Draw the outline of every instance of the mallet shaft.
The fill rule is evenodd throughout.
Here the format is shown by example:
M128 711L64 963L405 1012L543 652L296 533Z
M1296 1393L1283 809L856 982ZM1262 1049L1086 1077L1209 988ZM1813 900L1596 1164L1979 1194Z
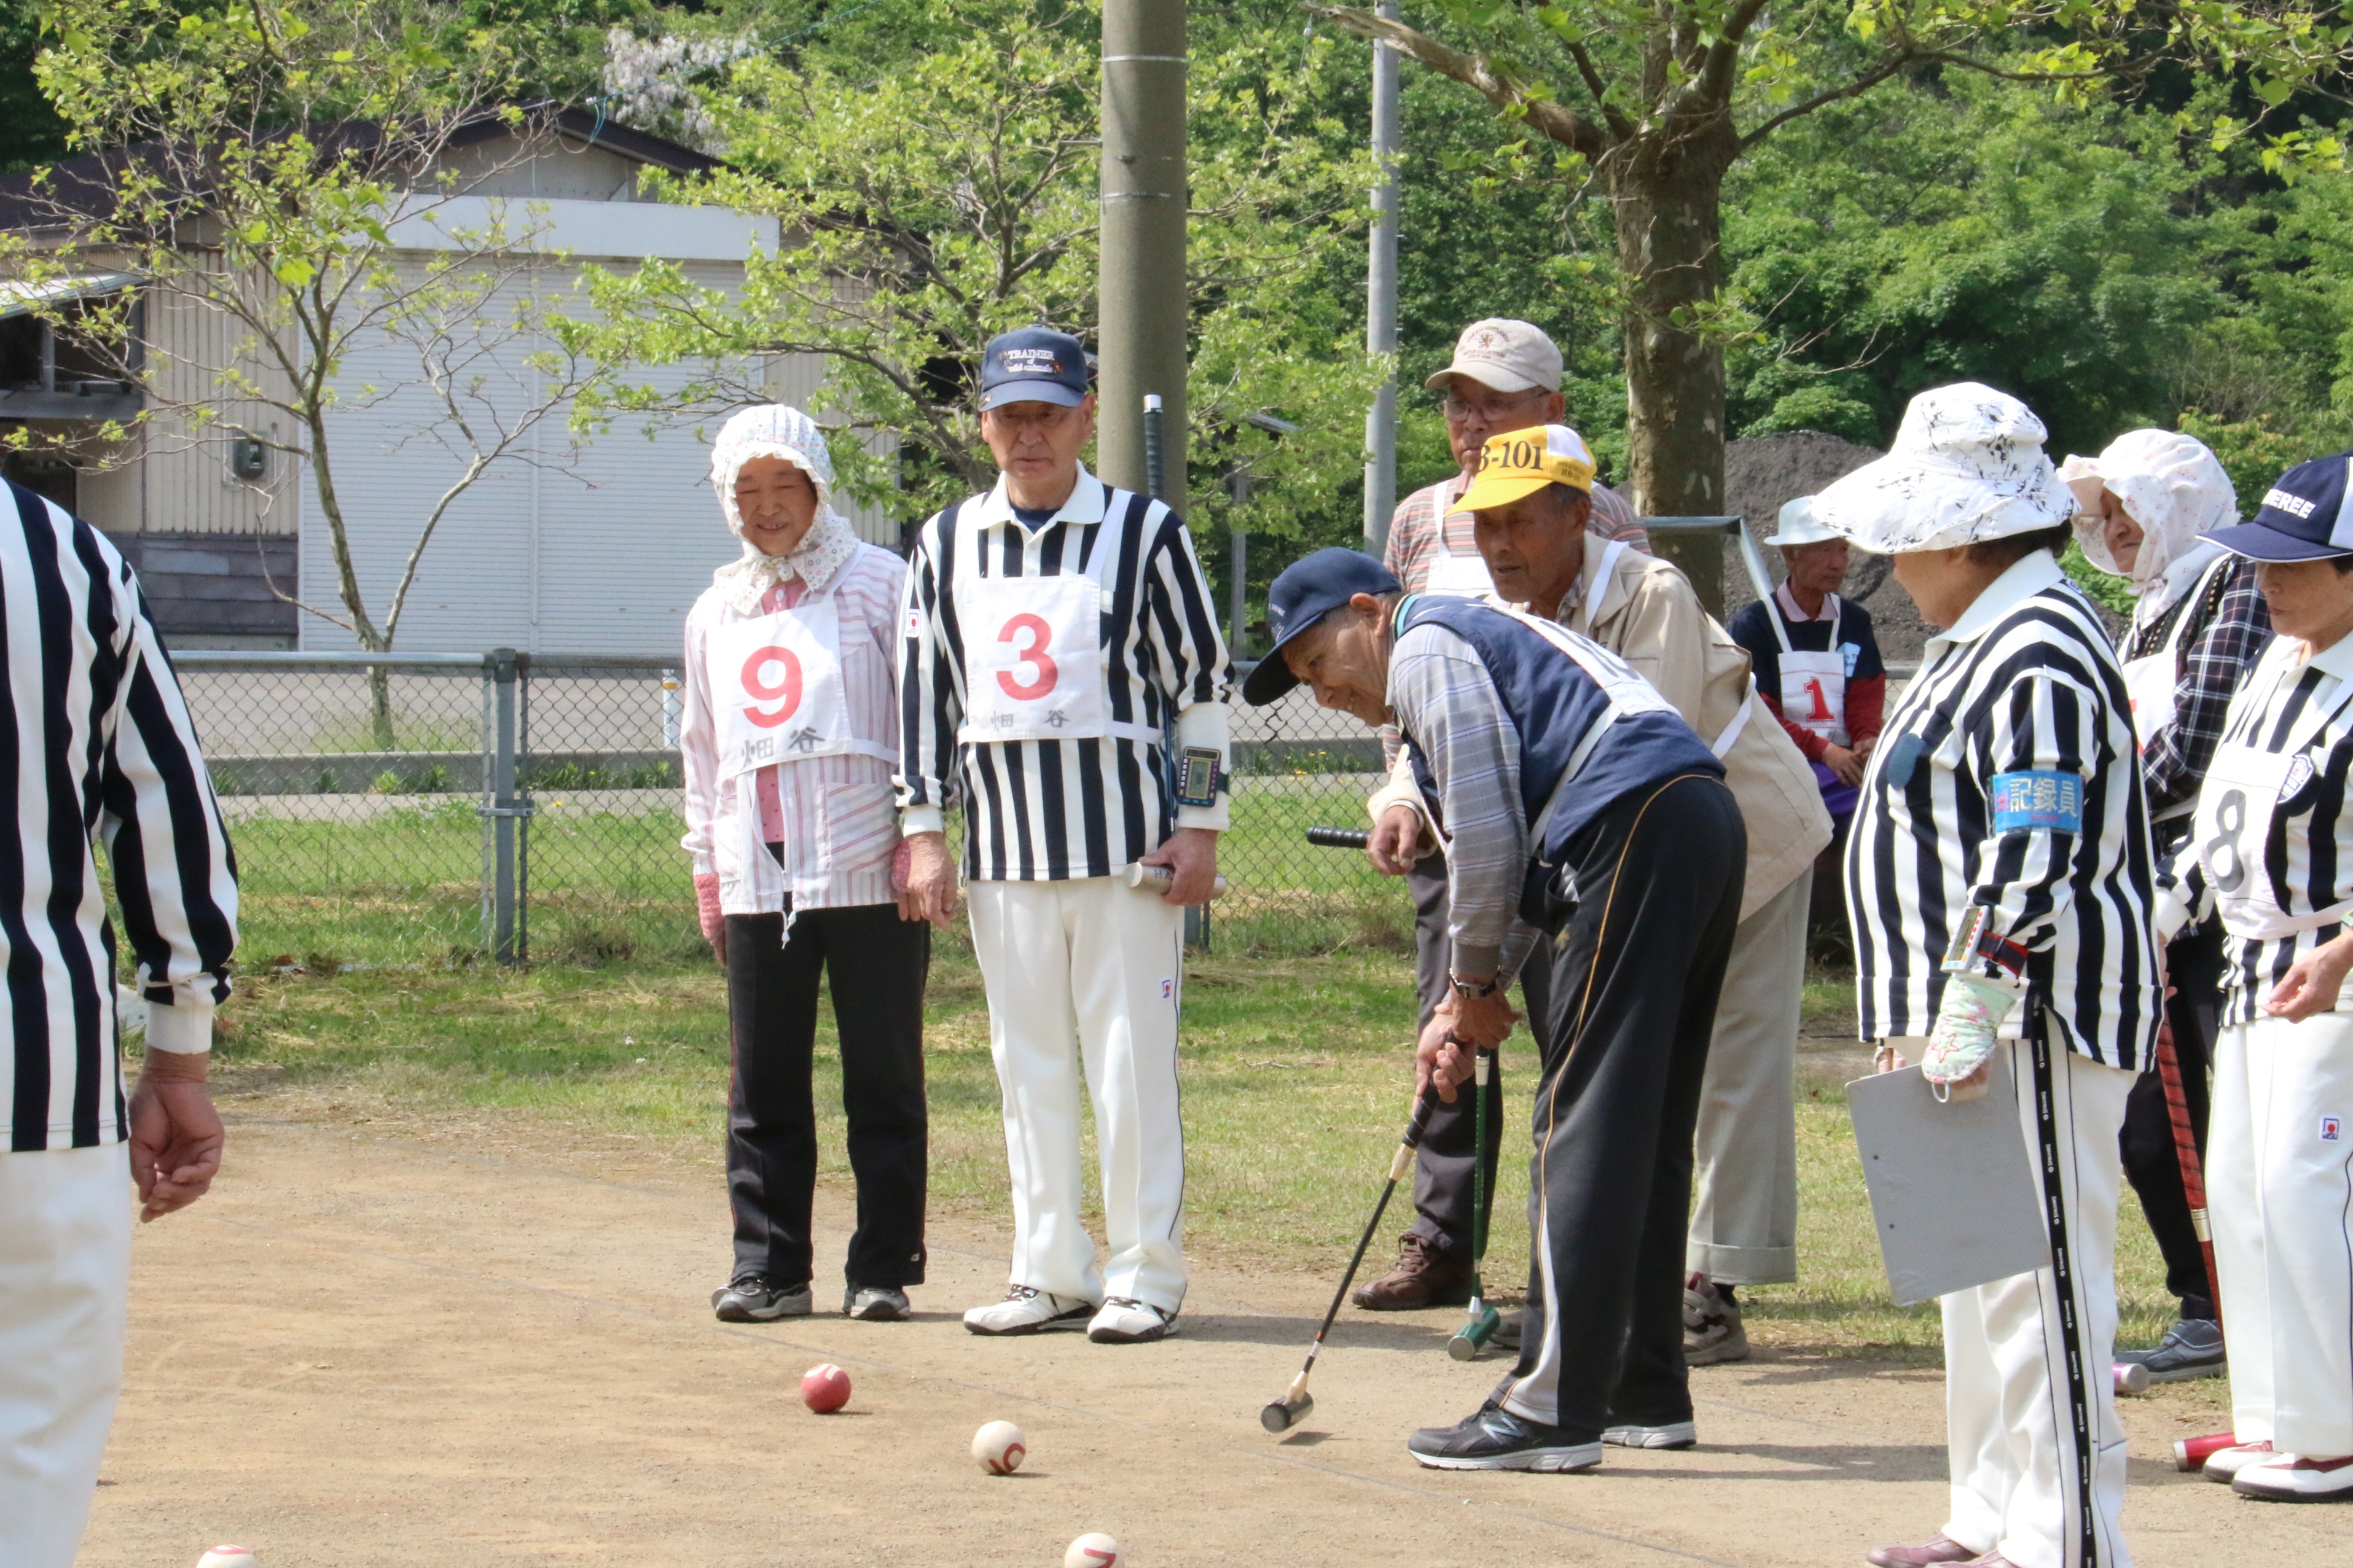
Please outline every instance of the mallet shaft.
M1424 1134L1432 1109L1434 1090L1429 1090L1418 1100L1409 1124L1398 1148L1380 1195L1312 1344L1303 1369L1302 1379L1312 1367L1381 1220L1397 1185Z
M1311 826L1304 831L1308 844L1320 847L1361 849L1366 847L1370 836L1368 830L1345 828L1324 826Z

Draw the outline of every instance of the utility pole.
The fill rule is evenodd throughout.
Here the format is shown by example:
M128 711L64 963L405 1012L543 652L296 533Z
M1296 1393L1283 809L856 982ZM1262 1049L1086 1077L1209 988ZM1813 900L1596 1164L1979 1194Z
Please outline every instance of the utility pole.
M1166 442L1164 499L1180 513L1185 508L1187 416L1186 6L1183 0L1104 0L1103 27L1100 296L1097 466L1106 481L1141 493L1146 487L1143 411L1147 395L1161 398Z
M1396 50L1377 41L1372 45L1372 150L1377 164L1368 267L1367 349L1376 355L1395 355L1398 341L1398 249L1400 198L1397 170L1399 139L1399 63ZM1378 386L1367 417L1363 537L1366 552L1377 559L1384 556L1396 499L1397 384L1394 373ZM1400 0L1380 0L1376 14L1396 21L1401 17Z

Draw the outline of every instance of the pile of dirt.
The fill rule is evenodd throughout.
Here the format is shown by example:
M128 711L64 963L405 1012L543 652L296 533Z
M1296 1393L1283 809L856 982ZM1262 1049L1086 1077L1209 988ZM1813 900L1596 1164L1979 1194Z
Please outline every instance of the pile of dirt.
M1820 432L1802 431L1733 441L1725 451L1726 511L1745 518L1752 536L1760 542L1775 531L1779 508L1795 498L1810 495L1883 454L1876 449ZM1883 659L1892 663L1915 663L1931 632L1906 595L1890 580L1885 559L1854 553L1843 595L1869 609ZM1726 618L1755 597L1747 574L1728 552L1725 569ZM1761 551L1778 579L1782 573L1778 550Z

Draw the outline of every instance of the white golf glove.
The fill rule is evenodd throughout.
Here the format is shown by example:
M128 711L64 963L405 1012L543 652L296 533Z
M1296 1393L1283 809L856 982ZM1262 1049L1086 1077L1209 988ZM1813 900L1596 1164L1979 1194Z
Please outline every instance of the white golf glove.
M1993 1054L2000 1027L2018 1004L2018 994L2002 984L1973 975L1958 973L1949 975L1921 1066L1939 1100L1949 1098L1949 1086L1974 1074Z

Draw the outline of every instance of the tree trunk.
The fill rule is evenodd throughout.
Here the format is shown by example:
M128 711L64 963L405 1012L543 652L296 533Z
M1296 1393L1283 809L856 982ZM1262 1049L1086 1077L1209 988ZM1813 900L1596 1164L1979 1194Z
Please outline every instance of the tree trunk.
M1728 121L1672 128L1640 136L1619 152L1610 183L1621 268L1629 293L1623 326L1629 400L1630 499L1639 513L1654 516L1715 515L1724 510L1725 375L1723 349L1694 328L1717 296L1720 263L1720 200L1723 177L1737 151ZM1720 540L1659 537L1652 540L1655 552L1683 567L1710 614L1723 614L1723 554Z

